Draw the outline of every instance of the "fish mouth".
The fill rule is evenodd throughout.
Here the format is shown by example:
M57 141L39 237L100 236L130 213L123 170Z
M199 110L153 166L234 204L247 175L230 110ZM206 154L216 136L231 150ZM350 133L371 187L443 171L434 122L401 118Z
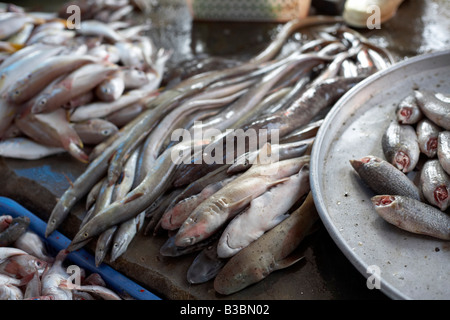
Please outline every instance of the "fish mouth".
M395 163L398 169L404 172L407 172L408 168L410 165L410 158L408 154L403 151L399 151L395 156Z
M435 188L434 193L434 197L437 203L441 205L447 200L449 196L447 187L444 185L442 185Z
M395 200L395 197L390 195L379 195L371 198L371 200L374 205L378 207L387 206L391 205Z

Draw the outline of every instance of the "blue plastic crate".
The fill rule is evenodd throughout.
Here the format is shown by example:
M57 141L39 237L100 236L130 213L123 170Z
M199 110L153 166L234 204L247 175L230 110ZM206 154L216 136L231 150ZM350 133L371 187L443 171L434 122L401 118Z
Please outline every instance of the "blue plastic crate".
M109 266L105 264L96 267L94 257L84 249L79 249L69 254L67 259L82 268L92 273L96 273L100 274L110 288L119 294L126 294L137 300L161 300L159 297L129 279ZM22 216L26 216L30 218L30 224L29 229L33 231L41 237L47 244L51 248L57 251L67 248L71 241L58 231L54 231L49 237L45 238L46 223L28 210L13 200L5 197L0 197L0 215L10 215L14 217Z

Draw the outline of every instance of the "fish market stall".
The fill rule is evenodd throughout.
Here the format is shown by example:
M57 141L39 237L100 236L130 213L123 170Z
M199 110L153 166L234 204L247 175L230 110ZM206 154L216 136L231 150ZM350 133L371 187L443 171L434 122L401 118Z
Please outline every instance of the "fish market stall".
M311 1L311 6L302 18L279 21L232 21L202 16L190 0L126 1L116 7L100 2L80 1L80 28L71 29L72 14L67 1L44 2L37 7L32 1L21 1L18 7L10 6L3 19L22 19L21 6L30 11L20 28L3 37L10 39L2 52L1 78L2 106L0 171L2 180L0 195L16 201L46 223L45 238L59 232L72 241L66 247L71 251L86 250L93 256L96 267L108 266L162 299L247 299L268 300L323 299L450 298L447 289L411 292L387 278L386 285L376 289L366 279L372 272L364 259L367 240L378 241L377 237L363 238L372 231L334 222L328 216L334 205L321 203L328 199L347 212L362 206L350 192L337 201L334 194L321 199L323 190L340 189L332 167L318 168L318 164L334 164L335 159L345 158L352 150L313 163L321 149L337 129L329 124L335 103L353 88L361 88L371 76L389 72L398 65L410 70L409 59L450 49L450 7L446 1L405 0L391 19L382 22L380 28L357 28L343 23L339 1ZM266 132L258 136L259 147L254 151L226 150L224 142L231 136L228 129ZM440 279L449 280L448 267L441 267L448 259L445 225L441 242L432 243ZM448 64L442 63L440 72L424 75L434 79L429 81L445 95ZM347 230L359 239L348 248ZM427 80L410 79L411 91ZM383 266L399 278L409 274ZM337 177L353 168L346 159L347 168L335 172ZM182 134L192 134L195 139L178 142ZM395 74L395 82L399 83L410 74ZM397 96L386 88L389 93L390 110ZM330 181L326 187L314 183L324 177ZM209 129L217 131L208 136L195 134ZM390 203L394 199L382 198L376 205ZM345 125L345 120L339 118L335 126ZM363 91L360 97L372 97L370 92ZM218 163L228 157L232 157L232 162ZM443 200L441 187L437 197ZM280 159L270 159L276 153ZM267 132L276 129L277 135Z

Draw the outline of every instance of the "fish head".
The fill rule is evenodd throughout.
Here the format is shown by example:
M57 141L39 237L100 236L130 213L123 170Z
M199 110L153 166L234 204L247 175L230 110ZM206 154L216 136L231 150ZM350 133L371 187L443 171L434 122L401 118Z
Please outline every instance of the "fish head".
M43 273L48 264L48 263L31 255L18 255L10 258L3 266L3 271L10 274L17 275L24 277L30 275L34 275L36 271L40 274Z
M40 113L44 110L47 105L50 96L51 95L43 93L45 94L40 95L34 102L31 108L31 112L34 113Z
M209 236L208 229L208 225L206 221L202 220L195 221L194 219L188 218L183 224L180 228L175 236L175 245L181 247L186 247L194 244L200 241Z

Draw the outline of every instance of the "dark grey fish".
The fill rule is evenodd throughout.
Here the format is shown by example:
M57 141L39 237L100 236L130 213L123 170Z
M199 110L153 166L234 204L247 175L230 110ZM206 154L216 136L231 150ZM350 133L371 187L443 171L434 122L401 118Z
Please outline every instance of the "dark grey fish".
M419 190L415 184L401 171L388 162L380 158L370 155L357 160L350 160L351 164L363 181L377 194L390 194L407 196L419 200L421 199Z
M21 217L14 218L10 224L7 229L0 233L0 247L6 247L10 246L21 236L25 233L30 223L30 219L28 217L24 216L19 216Z
M436 208L423 202L403 196L391 195L378 195L371 199L377 213L388 222L402 229L413 233L426 235L445 240L450 240L450 216Z

